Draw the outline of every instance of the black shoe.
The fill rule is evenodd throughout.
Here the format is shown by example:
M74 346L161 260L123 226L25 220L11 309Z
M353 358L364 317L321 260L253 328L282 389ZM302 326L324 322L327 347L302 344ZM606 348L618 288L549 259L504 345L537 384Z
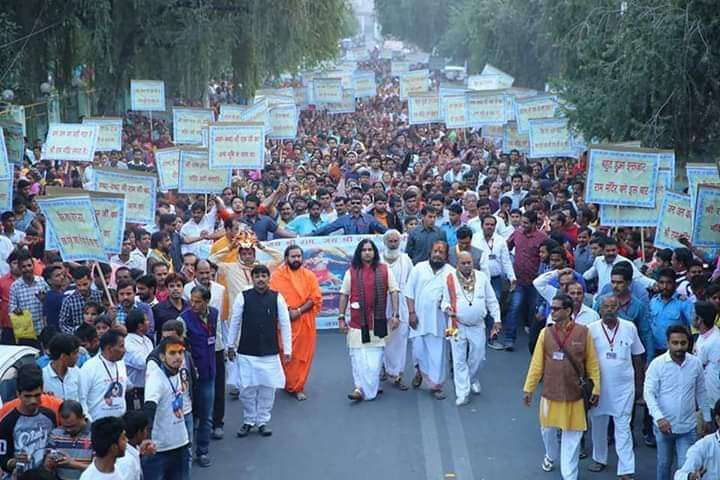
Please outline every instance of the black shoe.
M512 352L514 351L515 346L513 342L510 342L505 344L505 351Z
M644 442L645 445L651 448L656 448L657 446L656 440L654 434L652 433L648 433L643 436Z
M197 455L196 462L200 467L206 468L211 466L211 461L208 454L203 454L198 456Z
M243 424L242 428L236 433L237 437L242 438L247 437L252 430L253 426L249 424Z
M268 437L272 435L272 430L266 425L259 425L258 430L259 434L264 437Z

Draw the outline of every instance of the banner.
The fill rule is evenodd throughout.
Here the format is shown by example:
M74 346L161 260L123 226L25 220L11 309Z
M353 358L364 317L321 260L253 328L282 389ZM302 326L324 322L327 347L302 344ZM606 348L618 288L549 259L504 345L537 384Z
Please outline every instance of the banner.
M533 97L515 99L515 116L517 123L518 132L527 133L529 130L529 120L533 119L554 118L558 109L557 97L542 95Z
M408 96L412 94L425 93L429 91L430 87L429 70L418 70L415 71L404 73L400 75L400 100L407 100Z
M508 81L508 78L502 75L494 74L483 74L479 75L472 75L468 77L467 82L468 89L477 91L494 90L500 90L512 86L512 81Z
M600 205L600 222L602 226L617 227L654 227L658 225L664 195L666 191L671 191L671 176L669 171L659 170L655 196L655 206L652 208L645 208L621 206Z
M666 192L661 207L661 213L657 227L654 243L655 248L673 248L685 247L677 240L683 235L690 235L692 230L692 211L690 207L690 197L671 192Z
M98 133L95 151L122 151L123 118L84 117L81 124L94 125L98 127Z
M313 81L313 100L315 104L339 103L342 102L343 96L342 78L315 78Z
M47 187L46 192L49 197L89 196L91 201L100 230L103 248L107 255L119 254L121 250L125 225L125 202L123 194L104 193L69 188ZM46 237L46 250L58 250L57 237L53 231L47 230Z
M575 156L575 149L573 145L572 136L569 130L567 120L565 119L538 119L529 121L529 141L530 145L529 158L558 157L571 157Z
M343 94L342 101L338 103L332 102L326 104L327 114L341 114L354 113L356 108L356 102L355 95L353 91L349 89L344 89Z
M505 123L505 96L502 92L492 91L493 92L470 92L466 93L467 101L466 99L467 107L468 122L471 126L494 125L501 125Z
M0 212L11 211L13 210L12 206L13 194L13 177L11 176L6 179L0 180Z
M270 109L269 115L270 119L271 132L267 137L271 139L294 139L297 137L298 117L298 110L295 104L277 106Z
M182 107L173 107L173 141L176 145L181 144L202 145L202 129L210 123L214 122L214 113L211 109Z
M408 97L408 113L409 123L412 125L438 123L443 121L441 113L439 94L433 93L425 94L413 94Z
M10 121L0 121L0 128L2 131L4 138L8 162L22 165L25 153L25 145L22 125L18 123Z
M686 163L686 172L688 183L688 194L690 195L692 212L695 210L695 197L697 193L699 184L720 185L720 176L714 164L710 163Z
M517 150L522 153L529 153L530 149L529 133L522 133L518 132L516 122L509 122L504 125L502 149L503 153L509 153L513 150Z
M596 203L600 205L615 205L655 208L655 196L659 167L658 153L650 150L591 145L588 154L588 170L586 182L585 202L590 203Z
M243 111L239 118L241 118L240 123L250 123L263 125L263 130L265 134L271 133L271 128L269 112L269 104L267 99L263 98Z
M13 172L8 161L8 154L5 141L4 134L2 129L0 129L0 180L14 177L13 176Z
M131 106L131 111L166 111L165 96L165 88L164 81L146 80L131 80L130 88Z
M696 198L693 220L692 236L691 241L694 246L716 248L720 247L720 185L700 184L695 196Z
M207 149L189 147L180 149L179 166L179 177L178 192L186 194L198 194L221 193L224 188L230 185L231 181L231 169L227 168L211 168L209 163L209 154Z
M209 156L209 168L227 170L228 180L223 187L230 185L229 177L232 169L256 170L264 168L265 137L262 124L258 123L234 123L230 124L216 123L209 126L208 152ZM181 188L183 183L181 178L180 184ZM180 173L182 177L182 167Z
M125 195L125 207L126 223L154 224L155 216L157 185L157 179L154 174L109 168L95 168L92 185L92 190L99 192L119 193Z
M180 148L172 147L174 148L159 149L155 151L155 161L158 174L159 186L161 191L166 191L178 188L179 176L179 164Z
M501 82L506 86L502 88L504 88L513 86L514 81L514 77L490 64L486 63L480 75L497 75L502 78Z
M107 258L100 234L100 230L90 198L86 196L53 198L47 197L38 197L36 201L46 220L48 226L52 231L57 242L57 247L64 262L90 261L107 262Z
M391 63L391 76L397 77L401 75L410 71L411 62L403 60L392 60Z
M353 89L356 98L360 98L373 97L377 95L377 90L375 74L374 72L363 72L359 71L354 73L353 78Z
M248 106L244 105L228 104L220 104L220 113L218 118L218 122L242 122L242 116L244 111L248 109Z
M43 159L51 160L70 161L92 162L96 148L98 133L98 125L91 125L60 123L50 124L43 152Z

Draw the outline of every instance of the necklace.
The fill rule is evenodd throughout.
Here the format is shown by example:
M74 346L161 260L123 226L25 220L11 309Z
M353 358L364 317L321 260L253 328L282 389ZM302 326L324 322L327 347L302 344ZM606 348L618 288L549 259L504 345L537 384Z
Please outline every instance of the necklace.
M463 296L470 306L472 306L472 299L474 298L475 284L475 276L473 272L468 279L460 271L456 271L456 275L462 288L461 287L461 292Z

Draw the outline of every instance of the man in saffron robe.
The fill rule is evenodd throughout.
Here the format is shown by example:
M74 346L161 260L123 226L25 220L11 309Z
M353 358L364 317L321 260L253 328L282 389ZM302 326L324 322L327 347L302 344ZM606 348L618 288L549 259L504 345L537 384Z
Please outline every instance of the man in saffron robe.
M303 251L299 245L289 245L284 252L284 263L273 272L270 282L270 288L282 294L287 303L291 320L292 334L292 347L293 355L291 361L283 364L286 380L285 390L295 396L297 400L304 401L307 397L304 391L311 367L316 345L316 317L321 310L322 304L322 296L317 278L312 271L307 268L303 267Z

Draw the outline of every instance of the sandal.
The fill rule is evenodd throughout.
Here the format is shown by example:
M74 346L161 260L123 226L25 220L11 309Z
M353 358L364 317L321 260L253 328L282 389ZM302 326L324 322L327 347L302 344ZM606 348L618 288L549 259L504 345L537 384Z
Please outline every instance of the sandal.
M416 389L420 388L421 385L423 380L422 375L418 370L411 383L413 388Z
M348 399L355 402L358 402L363 400L363 396L362 392L358 389L356 388L349 394L348 395Z
M446 398L446 394L442 391L444 390L433 390L432 393L435 399L439 400L443 400Z
M408 390L408 386L403 383L402 384L402 379L401 377L397 377L397 379L393 382L393 386L398 389L402 391L406 391Z
M589 465L588 467L588 471L592 472L597 473L601 472L605 470L607 466L598 462L594 462Z

